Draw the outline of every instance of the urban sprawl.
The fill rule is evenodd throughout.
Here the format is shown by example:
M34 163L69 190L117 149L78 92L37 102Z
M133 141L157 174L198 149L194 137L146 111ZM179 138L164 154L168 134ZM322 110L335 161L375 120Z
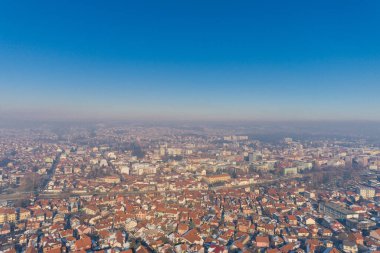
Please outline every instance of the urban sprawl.
M14 129L0 128L0 252L31 252L54 253L77 252L240 252L297 253L380 252L380 148L361 139L351 138L316 138L284 136L275 140L259 140L253 136L228 129L157 126L107 126L99 124L92 127L43 127Z

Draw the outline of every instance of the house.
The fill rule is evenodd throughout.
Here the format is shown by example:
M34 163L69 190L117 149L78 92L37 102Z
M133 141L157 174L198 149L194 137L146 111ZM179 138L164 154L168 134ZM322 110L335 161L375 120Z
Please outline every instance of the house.
M323 252L324 253L340 253L340 251L334 247L328 247L330 248L326 248Z
M61 253L61 244L57 242L55 243L50 243L44 246L43 249L43 253Z
M357 244L362 245L364 244L364 240L362 234L359 232L355 232L357 233L350 233L348 239L351 241L356 243Z
M309 236L309 231L305 228L301 227L303 228L299 228L297 232L297 236L300 237L305 237Z
M304 222L306 225L315 225L316 223L315 219L314 219L311 217L305 217Z
M375 230L374 230L370 232L370 237L378 241L380 241L380 228Z
M283 241L282 237L278 236L274 236L272 237L271 238L271 245L275 247L277 247L283 244L284 243L284 239Z
M19 220L24 221L22 220L26 220L31 216L31 212L27 209L23 208L20 208L19 211Z
M266 253L281 253L281 251L279 251L279 250L275 248L276 249L268 249L267 248Z
M308 253L312 253L316 252L318 248L321 244L321 242L319 240L315 239L309 239L305 241L306 248L306 252Z
M297 225L298 222L296 216L292 215L288 215L286 219L288 223L288 224L293 225Z
M80 251L87 250L91 249L91 238L87 236L83 235L81 239L77 240L74 244L72 248L73 251Z
M331 237L333 233L332 232L331 230L327 229L321 229L319 232L320 235L324 237Z
M213 245L209 247L208 252L217 253L228 253L228 250L225 246Z
M88 205L89 206L85 206L83 209L84 212L89 215L95 215L98 211L97 207L96 206L92 206Z
M5 235L10 233L11 232L11 228L9 223L5 223L1 228L0 226L0 235Z
M178 226L177 231L178 229L178 233L182 235L183 234L189 230L189 226L188 225L183 223L179 223Z
M61 247L62 247L61 243L53 238L54 237L48 236L50 237L43 237L41 240L40 244L41 244L43 249L43 253L60 253L61 251Z
M136 253L150 253L150 251L145 247L141 245L136 249Z
M39 209L34 211L33 215L36 219L38 221L44 221L45 219L45 214L43 210Z
M26 249L25 253L37 253L37 249L36 251L35 247L31 246L28 246Z
M82 235L91 233L93 229L91 228L93 227L89 227L85 225L81 225L77 227L77 231L79 235Z
M256 236L255 242L256 240L256 246L260 248L268 248L269 246L269 237L267 236Z
M7 216L4 209L1 208L0 211L0 224L5 223L7 220Z
M203 244L203 240L199 234L196 229L192 229L192 230L187 231L182 237L184 241L190 244L197 244L201 245Z
M16 221L16 213L15 209L11 208L1 208L0 206L0 224L2 224L6 222L12 222Z
M297 246L293 243L288 243L290 244L287 244L281 247L280 250L282 253L287 253L295 249L296 247Z
M347 253L356 253L358 252L358 248L355 242L353 241L345 240L344 242L343 240L342 247L343 251Z

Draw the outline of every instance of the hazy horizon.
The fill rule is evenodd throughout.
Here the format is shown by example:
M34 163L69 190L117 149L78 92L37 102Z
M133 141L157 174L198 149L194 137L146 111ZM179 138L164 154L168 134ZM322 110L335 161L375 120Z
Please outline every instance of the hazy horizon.
M222 130L227 134L236 134L253 136L256 138L273 139L277 140L285 137L308 138L318 139L327 137L332 138L348 138L352 137L359 138L363 138L371 142L380 144L380 121L307 121L303 120L293 121L258 121L247 121L229 120L225 121L201 120L155 120L147 119L143 120L139 119L125 120L83 120L79 119L75 120L58 120L14 119L5 119L0 117L0 129L55 129L61 131L66 131L78 128L94 129L112 127L124 129L131 127L154 128L160 127L169 128L187 129L207 133L206 128L212 132L215 130Z

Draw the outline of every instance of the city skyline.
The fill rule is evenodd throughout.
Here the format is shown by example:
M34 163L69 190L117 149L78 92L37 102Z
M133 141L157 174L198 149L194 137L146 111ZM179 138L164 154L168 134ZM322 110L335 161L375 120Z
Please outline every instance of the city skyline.
M324 120L332 121L353 120L380 121L379 85L380 69L380 36L376 29L380 23L379 6L378 1L319 1L315 3L296 1L290 3L247 1L232 4L223 0L216 3L167 1L160 3L145 1L139 3L121 2L106 4L99 1L61 3L45 1L21 4L3 0L0 4L0 117L6 119L68 120L97 120L101 119L124 120L208 120L212 121L257 120L281 121Z

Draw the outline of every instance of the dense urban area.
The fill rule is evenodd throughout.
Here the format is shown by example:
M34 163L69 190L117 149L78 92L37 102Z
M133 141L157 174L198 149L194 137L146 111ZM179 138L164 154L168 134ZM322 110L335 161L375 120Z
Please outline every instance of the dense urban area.
M243 129L208 127L147 126L141 125L109 126L98 124L93 126L44 126L25 128L0 128L0 252L41 252L45 253L82 252L257 252L280 253L295 252L302 253L375 252L380 250L380 147L361 137L279 136L260 138Z

